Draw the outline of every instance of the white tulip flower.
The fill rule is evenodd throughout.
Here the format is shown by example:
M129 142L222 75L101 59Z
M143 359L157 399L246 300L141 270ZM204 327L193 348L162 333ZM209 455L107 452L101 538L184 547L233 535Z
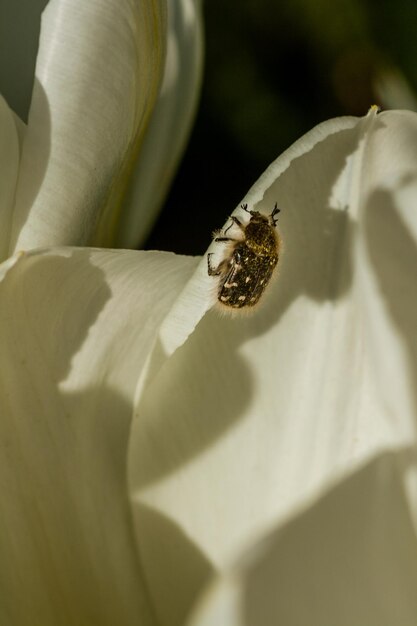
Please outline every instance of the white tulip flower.
M313 129L276 160L241 201L268 215L276 202L281 210L278 225L283 247L276 278L254 315L230 319L213 311L217 280L208 274L207 257L191 258L172 254L81 246L132 245L143 238L167 187L186 135L199 73L201 36L198 5L190 0L168 2L123 0L51 0L44 14L32 105L27 129L18 122L3 100L0 107L1 218L0 313L0 623L15 626L216 626L322 625L410 626L415 623L417 570L415 457L417 350L416 248L417 230L417 114L399 111L330 120ZM136 152L139 167L130 183ZM131 205L121 208L124 191Z

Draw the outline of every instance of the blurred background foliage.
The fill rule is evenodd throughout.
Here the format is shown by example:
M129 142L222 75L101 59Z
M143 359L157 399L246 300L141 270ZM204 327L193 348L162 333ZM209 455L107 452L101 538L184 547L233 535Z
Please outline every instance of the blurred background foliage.
M387 108L417 108L415 96L417 92L417 0L290 0L207 0L204 4L205 30L205 67L200 105L189 144L168 198L146 247L191 254L203 254L210 241L212 230L219 228L267 166L298 138L321 121L340 115L364 115L372 103Z

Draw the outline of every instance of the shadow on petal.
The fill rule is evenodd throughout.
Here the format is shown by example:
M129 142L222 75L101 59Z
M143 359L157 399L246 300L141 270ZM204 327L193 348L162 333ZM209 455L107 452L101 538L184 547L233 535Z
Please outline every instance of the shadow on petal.
M44 371L40 372L43 362L48 365L53 362L53 373L56 383L65 379L70 369L72 358L77 352L111 294L103 272L90 261L90 250L77 249L76 254L70 249L60 248L60 254L49 253L21 256L24 263L23 270L19 260L9 272L6 280L0 287L1 298L7 300L7 310L14 310L20 312L18 316L1 325L2 345L10 347L17 360L21 351L22 357L14 376L9 372L10 379L9 384L21 385L21 375L25 373L25 366L33 367L33 363L38 361L39 365L29 373L36 378L37 370L44 378ZM58 303L62 313L59 317L52 313ZM22 323L25 323L25 343L21 343ZM81 305L85 305L82 312L83 324L79 324ZM26 363L28 353L34 361Z
M3 411L0 430L2 445L1 463L2 503L0 507L0 549L2 556L0 575L4 600L0 612L0 616L8 615L1 623L15 623L30 626L36 613L40 623L70 625L81 623L132 626L142 620L148 611L142 577L131 526L131 516L126 495L125 472L127 442L132 408L120 395L108 388L90 388L81 394L64 394L58 402L50 393L48 399L51 405L48 416L35 409L27 414L25 423L16 428L16 413ZM85 419L85 407L95 405L98 411Z
M334 301L347 295L352 279L352 269L351 254L353 221L345 194L341 194L342 205L334 195L334 189L340 179L346 179L348 185L350 161L368 129L359 125L352 128L339 131L326 137L324 141L316 143L310 151L292 160L290 165L266 191L262 202L264 206L273 206L276 201L281 208L278 226L282 239L282 251L277 271L277 277L265 298L265 303L253 318L246 324L245 337L260 335L278 323L292 303L303 296L318 302Z
M14 251L16 243L23 227L30 216L31 209L42 186L47 169L51 150L51 117L49 103L44 89L39 80L35 79L32 98L32 102L36 102L36 123L31 122L30 117L23 145L19 177L18 181L10 244L10 254ZM49 245L54 245L55 241L50 241Z
M98 251L62 249L59 254L45 252L20 257L1 283L0 336L2 362L0 380L1 415L0 426L0 472L2 492L0 507L0 577L4 600L0 609L0 622L31 625L35 614L39 623L125 625L137 624L147 611L137 554L135 550L126 488L126 454L133 404L100 378L92 385L87 384L90 378L95 379L95 354L100 348L100 341L79 378L76 370L70 388L64 388L75 356L79 353L112 295L105 273L91 258Z
M270 536L248 556L242 567L242 626L273 626L334 625L341 626L364 625L371 626L414 625L417 612L417 598L415 592L417 581L417 547L414 530L403 488L404 477L409 466L416 463L415 450L405 449L392 453L381 454L359 471L335 487L307 511Z
M165 362L143 395L137 410L138 424L132 473L135 477L135 489L140 489L171 473L196 456L204 449L214 444L216 440L236 424L252 396L252 385L250 371L242 358L232 349L225 352L223 348L225 328L218 325L218 320L206 315L190 338ZM239 328L230 320L225 320L228 345L238 344L241 337ZM155 352L162 360L161 348L156 345ZM215 366L220 358L223 367ZM235 391L238 380L239 392Z
M158 618L158 623L179 626L183 624L186 616L195 598L214 573L214 568L201 551L177 524L162 514L143 504L137 502L133 499L131 503L137 533L140 556L145 564L144 568L151 598ZM139 539L145 537L144 542Z

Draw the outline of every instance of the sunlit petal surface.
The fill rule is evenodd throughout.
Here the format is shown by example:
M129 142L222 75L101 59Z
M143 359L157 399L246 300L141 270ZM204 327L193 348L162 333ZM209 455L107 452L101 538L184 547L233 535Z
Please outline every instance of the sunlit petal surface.
M290 148L266 172L243 199L251 207L269 214L276 201L282 209L278 223L284 246L276 280L254 316L231 320L212 311L201 319L212 304L217 279L207 275L207 259L202 262L162 326L147 385L141 386L130 449L130 485L136 537L149 586L162 625L181 625L197 593L213 572L220 571L247 545L317 495L330 482L345 475L380 450L415 445L417 355L415 290L417 267L417 115L406 112L389 112L378 115L374 109L366 118L342 118L319 125Z
M155 101L162 76L165 34L165 16L163 0L91 0L50 0L43 14L34 88L27 133L24 143L16 204L14 215L10 251L50 245L64 245L109 244L121 207L121 197L126 185L133 157L140 144Z

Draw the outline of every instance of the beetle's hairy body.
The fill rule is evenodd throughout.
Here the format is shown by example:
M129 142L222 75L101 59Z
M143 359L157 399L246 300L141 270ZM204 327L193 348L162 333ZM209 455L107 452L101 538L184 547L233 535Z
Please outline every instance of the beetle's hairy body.
M270 280L279 258L279 238L275 228L276 222L274 217L279 211L276 206L269 217L255 211L247 211L246 206L241 207L252 215L248 224L243 225L237 217L231 217L232 221L241 229L242 239L234 239L226 237L216 237L214 241L228 242L228 254L216 268L212 268L209 255L208 264L209 275L220 276L217 297L220 304L233 310L253 307L258 303Z

